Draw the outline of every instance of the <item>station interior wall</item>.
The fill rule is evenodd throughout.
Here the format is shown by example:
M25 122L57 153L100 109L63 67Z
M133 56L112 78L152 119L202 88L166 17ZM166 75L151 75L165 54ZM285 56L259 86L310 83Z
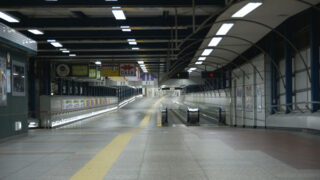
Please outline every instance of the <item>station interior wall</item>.
M268 69L269 63L266 56L264 54L260 54L250 60L252 64L247 63L233 70L232 74L232 89L227 89L195 93L185 94L182 100L204 104L213 104L222 107L227 114L226 121L227 125L242 127L259 127L280 128L311 129L320 130L320 112L310 113L311 104L306 103L311 101L311 97L310 82L305 68L297 53L293 53L293 72L292 76L293 88L293 111L290 113L285 113L285 107L278 106L276 114L271 114L271 109L269 101L270 97L270 73ZM277 76L277 89L278 105L285 104L285 89L280 78L279 73ZM246 87L251 86L253 95L251 100L253 107L251 111L246 108L248 100L246 94ZM310 68L310 48L308 47L299 50L307 62L309 70ZM237 107L237 101L236 90L239 86L243 88L241 102L238 103L238 106L242 104L242 108ZM278 60L278 65L282 75L284 77L285 70L284 57ZM261 98L262 105L262 109L258 111L258 98ZM262 89L261 96L257 96L257 88L259 85ZM262 76L255 70L251 64L255 66ZM300 102L295 105L294 102Z
M13 86L11 83L11 93L7 93L7 106L0 106L0 139L5 138L11 136L18 135L27 132L28 128L27 122L28 112L28 83L27 78L28 80L27 73L27 61L28 57L26 53L17 49L17 48L0 43L0 57L7 60L8 54L9 52L10 56L10 63L7 62L7 67L11 72L11 79L12 77L12 61L23 63L25 67L25 96L13 96L12 91ZM21 129L16 130L16 123L21 124ZM12 79L11 82L12 84Z

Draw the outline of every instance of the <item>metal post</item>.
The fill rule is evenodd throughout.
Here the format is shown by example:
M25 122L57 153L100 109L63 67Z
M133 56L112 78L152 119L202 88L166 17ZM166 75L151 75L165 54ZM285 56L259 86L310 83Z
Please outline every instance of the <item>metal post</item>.
M36 110L35 104L36 100L35 91L35 71L34 73L35 69L34 71L35 60L32 58L30 61L30 69L29 73L30 72L29 76L30 80L30 106L31 104L30 109L30 111L32 111L31 117L35 118L36 116L37 115L33 112Z
M312 112L315 112L320 109L320 105L316 102L320 102L319 87L319 39L318 34L319 28L318 30L319 23L318 12L314 9L312 9L310 20L311 25L310 38L310 48L311 68L311 94L312 108Z
M178 38L178 11L176 7L175 10L175 48L179 47L178 46L178 40L177 42Z
M70 94L70 90L69 81L67 80L65 81L66 85L66 95L69 95Z
M292 52L291 47L286 41L285 46L285 73L286 91L286 113L290 113L292 110ZM292 40L291 35L290 21L285 26L285 34L287 38L291 41Z
M63 82L61 78L59 78L58 81L58 95L62 95L62 90Z
M276 62L275 53L275 47L276 43L275 42L275 38L273 34L272 34L268 37L267 42L267 46L269 53L270 57L269 55L268 58L271 58L271 59L269 59L268 59L270 67L270 100L271 110L271 114L273 114L275 113L277 108L275 106L277 103L277 96L276 98L277 90L276 74L276 70L275 67L273 63L271 63L271 60L272 58L274 60L272 61Z
M193 13L192 18L193 32L194 34L195 30L195 0L192 0Z
M75 94L75 84L74 80L72 80L71 84L72 92L73 97Z

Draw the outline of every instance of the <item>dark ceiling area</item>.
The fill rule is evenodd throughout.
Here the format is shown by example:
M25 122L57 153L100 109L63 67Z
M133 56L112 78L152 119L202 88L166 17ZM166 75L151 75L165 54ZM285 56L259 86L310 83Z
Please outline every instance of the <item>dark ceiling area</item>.
M213 22L219 13L225 6L224 0L144 0L137 1L127 0L110 1L106 0L31 0L27 1L15 0L2 0L1 3L0 11L7 13L19 19L19 23L10 23L0 20L4 23L38 42L38 53L35 58L40 61L55 61L86 62L100 60L106 62L135 61L144 60L149 72L165 72L169 69L166 64L172 64L180 57L176 55L185 47L197 49L199 45L188 47L189 44L198 39L204 38L210 28L198 32L196 30L201 24ZM126 17L126 20L116 20L112 13L113 7L121 7ZM53 39L62 44L65 49L76 55L71 57L69 54L61 52L60 48L54 47L46 40ZM29 32L30 29L36 29L42 31L44 35L35 35ZM123 32L121 26L129 26L132 32ZM138 44L134 45L128 44L128 39L135 39ZM191 37L186 41L185 37ZM139 47L134 51L133 47ZM191 36L196 31L196 35Z

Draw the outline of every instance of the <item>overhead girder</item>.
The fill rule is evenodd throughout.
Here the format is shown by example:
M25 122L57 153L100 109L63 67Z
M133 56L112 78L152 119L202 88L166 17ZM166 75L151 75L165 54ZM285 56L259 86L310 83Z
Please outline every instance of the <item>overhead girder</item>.
M269 26L269 25L256 21L244 19L236 19L228 18L230 19L225 19L217 21L211 24L209 24L201 28L203 28L212 27L213 25L228 22L233 22L237 21L242 22L246 22L259 25L266 28L270 30L276 34L289 44L289 45L298 55L300 59L303 63L306 71L307 71L309 81L311 81L311 77L309 69L304 58L295 45L283 34L279 31L274 28ZM215 47L216 49L218 48L216 47ZM260 76L261 78L261 75Z
M213 36L207 37L203 39L200 39L189 44L176 55L178 56L185 51L190 47L195 44L198 43L202 42L203 40L212 39L214 37L223 37L237 39L248 43L252 46L256 48L260 51L266 56L270 56L271 55L260 46L258 44L241 37L237 36L229 35L215 35ZM286 87L285 82L279 67L277 63L276 63L274 59L270 58L272 64L275 66L276 70L278 73L280 78L281 78L284 89ZM211 47L214 49L215 49L215 47Z
M163 16L157 16L135 17L129 17L123 22L116 21L113 17L108 17L100 18L96 17L84 18L31 18L26 16L19 13L18 17L20 20L20 22L16 24L9 24L14 28L18 30L25 30L31 27L43 30L67 30L65 31L72 30L115 30L120 29L120 26L128 26L135 30L147 30L160 28L167 29L167 30L175 26L175 16L169 16L165 24L158 20ZM192 16L178 16L178 29L192 28ZM200 22L207 18L207 16L201 16L203 15L195 17L197 21ZM15 14L18 12L12 13L10 14Z
M24 1L18 0L2 0L1 5L2 3L2 9L17 9L22 7L29 8L72 8L76 9L83 8L111 7L116 6L120 6L124 8L128 7L132 8L151 7L157 7L172 8L179 7L192 8L192 1L170 0L171 1L165 0L142 0L136 1L128 0L124 0L113 2L109 2L97 0L76 0L78 1L70 0L66 0L54 2L48 2L41 0ZM215 6L220 7L225 5L225 0L214 0L216 1L208 0L201 0L196 3L197 6Z

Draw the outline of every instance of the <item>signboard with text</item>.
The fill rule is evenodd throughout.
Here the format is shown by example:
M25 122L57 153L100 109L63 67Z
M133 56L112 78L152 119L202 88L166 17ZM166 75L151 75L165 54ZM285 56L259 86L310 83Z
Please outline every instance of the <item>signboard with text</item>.
M124 63L120 64L119 69L120 67L120 76L136 76L136 64L132 63Z
M119 64L103 64L102 69L102 76L119 76L120 72L119 71Z

